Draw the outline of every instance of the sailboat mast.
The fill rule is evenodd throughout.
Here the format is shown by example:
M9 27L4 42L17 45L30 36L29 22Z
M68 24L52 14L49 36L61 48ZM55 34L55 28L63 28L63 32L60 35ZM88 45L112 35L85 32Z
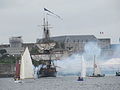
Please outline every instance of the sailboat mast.
M43 34L43 38L45 38L45 29L46 31L45 22L45 18L43 18L43 30L44 28Z
M95 60L96 56L94 54L94 62L93 66L94 64L93 68L94 66L93 70L94 69L93 73L95 76L95 72L96 64Z

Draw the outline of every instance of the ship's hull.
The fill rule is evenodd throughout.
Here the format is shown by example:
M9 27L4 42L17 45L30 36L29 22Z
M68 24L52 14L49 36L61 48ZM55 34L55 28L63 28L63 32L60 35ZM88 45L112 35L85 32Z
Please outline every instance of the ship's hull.
M49 68L45 69L47 68L42 68L40 71L39 77L56 77L57 73L56 69L54 68Z
M120 72L116 72L116 76L120 76Z
M100 75L102 74L96 74L98 75L93 75L88 77L104 77L105 75L106 74Z

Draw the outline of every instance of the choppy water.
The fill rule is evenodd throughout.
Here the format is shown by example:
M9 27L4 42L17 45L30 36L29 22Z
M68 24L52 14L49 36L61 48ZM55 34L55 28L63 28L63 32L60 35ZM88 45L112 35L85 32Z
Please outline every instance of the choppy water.
M120 90L120 77L111 76L103 77L96 78L90 77L85 78L84 81L77 81L77 77L71 77L65 76L67 77L52 77L46 78L34 79L36 80L32 79L23 80L22 83L15 83L13 79L11 78L0 78L0 90Z

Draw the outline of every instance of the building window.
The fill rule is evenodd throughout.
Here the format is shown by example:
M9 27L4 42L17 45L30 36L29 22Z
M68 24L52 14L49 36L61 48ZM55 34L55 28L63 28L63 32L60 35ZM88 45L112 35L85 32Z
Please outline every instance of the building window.
M70 39L67 39L67 43L69 40Z

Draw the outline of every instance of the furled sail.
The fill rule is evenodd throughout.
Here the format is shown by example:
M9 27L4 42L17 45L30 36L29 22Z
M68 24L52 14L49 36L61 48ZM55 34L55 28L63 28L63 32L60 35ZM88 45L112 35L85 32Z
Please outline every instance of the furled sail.
M53 47L57 44L53 43L40 43L42 44L37 44L37 47L41 50L49 50L53 48L55 48Z
M22 56L21 62L20 73L20 79L22 79L33 78L34 76L34 72L32 62L30 55L30 53L28 47L27 47L24 52Z

